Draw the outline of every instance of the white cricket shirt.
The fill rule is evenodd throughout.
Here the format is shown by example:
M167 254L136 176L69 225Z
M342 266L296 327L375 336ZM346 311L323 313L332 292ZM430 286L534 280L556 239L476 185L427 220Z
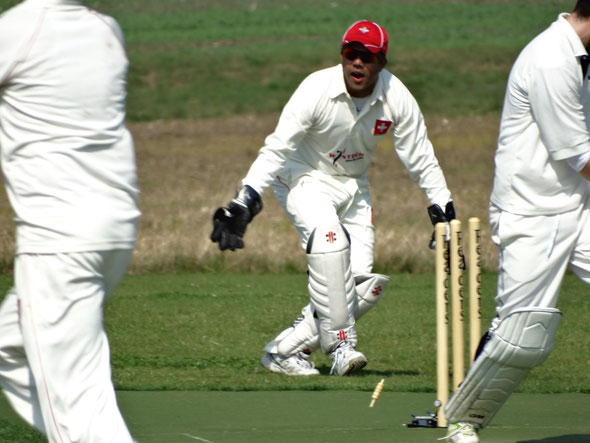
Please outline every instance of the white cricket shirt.
M0 143L2 167L7 193L16 215L17 233L17 253L50 253L133 248L139 212L137 206L138 193L133 143L125 124L126 77L128 62L123 46L121 29L113 19L95 12L72 0L27 0L0 16Z
M429 140L421 112L414 98L400 80L386 70L382 70L372 93L359 113L346 88L341 64L311 74L301 83L284 108L275 131L266 138L264 147L260 151L243 182L261 194L272 182L284 166L288 167L293 177L308 174L323 174L346 179L366 181L368 167L377 144L388 132L392 132L395 148L399 157L413 179L423 191L430 202L439 204L443 209L451 196Z
M568 165L567 159L590 150L589 126L590 108L589 81L583 77L579 56L588 55L578 36L565 18L568 14L561 14L553 24L529 43L517 58L509 77L501 120L498 144L495 160L495 175L491 201L503 210L522 215L551 214L569 211L580 205L589 190L588 182Z

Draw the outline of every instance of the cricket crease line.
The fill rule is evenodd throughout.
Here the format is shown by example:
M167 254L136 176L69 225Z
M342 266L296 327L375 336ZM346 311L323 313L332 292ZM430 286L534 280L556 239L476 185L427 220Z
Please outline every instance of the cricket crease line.
M187 437L207 443L214 443L210 441L206 439L205 439L195 436L186 433L182 433L179 435L183 435Z

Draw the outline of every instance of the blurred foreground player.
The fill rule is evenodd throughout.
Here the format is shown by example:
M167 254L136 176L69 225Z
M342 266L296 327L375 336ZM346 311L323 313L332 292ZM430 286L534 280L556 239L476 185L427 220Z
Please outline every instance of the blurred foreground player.
M514 390L533 368L543 363L551 352L561 313L556 307L560 285L568 265L585 283L590 283L590 102L590 85L587 68L590 39L590 0L578 1L572 14L561 14L553 24L525 47L514 64L509 78L500 126L494 182L490 205L490 220L493 241L499 246L498 292L496 298L497 314L480 345L480 351L465 380L446 405L445 412L450 425L447 437L453 443L475 443L479 441L477 431L487 425Z
M367 170L376 146L388 132L392 133L397 153L411 176L430 201L429 213L433 223L455 217L450 193L428 137L422 114L414 98L401 82L385 69L388 39L385 29L372 21L357 21L346 30L341 43L341 64L313 73L302 82L284 108L276 129L267 139L243 181L235 199L225 208L218 209L214 216L214 227L211 238L222 250L243 248L243 236L247 225L262 208L261 195L271 184L279 202L297 229L307 254L310 304L304 307L300 317L266 346L261 362L270 371L292 375L313 375L319 373L309 359L310 352L320 348L332 358L331 374L348 375L364 367L368 360L355 348L357 344L356 320L375 305L388 282L388 277L372 273L375 238Z
M16 228L15 283L0 306L0 385L13 408L29 423L46 434L50 442L131 442L132 438L118 408L111 378L109 346L103 325L103 304L125 273L134 247L138 217L136 171L132 138L124 125L127 61L120 28L112 18L97 13L72 0L26 0L0 16L0 143L2 167L7 193L15 214Z

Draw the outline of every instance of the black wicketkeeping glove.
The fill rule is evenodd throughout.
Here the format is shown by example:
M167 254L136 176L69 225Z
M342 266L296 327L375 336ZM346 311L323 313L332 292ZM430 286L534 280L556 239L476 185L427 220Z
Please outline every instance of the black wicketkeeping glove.
M452 201L449 201L445 207L444 213L442 209L437 203L432 205L427 208L428 214L434 227L438 223L447 223L456 218L456 215L454 205ZM434 249L436 245L435 238L435 232L433 231L429 245L429 249Z
M211 241L218 244L220 250L223 251L229 249L233 251L244 247L243 237L245 233L247 225L262 209L263 205L259 194L250 186L246 185L237 190L236 197L225 207L221 207L216 210L213 216L213 230L210 236Z

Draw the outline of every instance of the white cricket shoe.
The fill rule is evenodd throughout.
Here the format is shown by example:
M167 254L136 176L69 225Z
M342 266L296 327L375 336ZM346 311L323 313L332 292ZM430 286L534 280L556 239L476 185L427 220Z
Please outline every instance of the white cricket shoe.
M342 342L331 352L332 368L329 374L341 376L349 375L360 370L367 365L367 361L366 357L362 353L355 350L349 343Z
M296 376L297 375L319 375L319 371L314 366L313 362L310 361L310 355L301 352L291 355L285 356L278 354L273 354L266 352L261 359L261 364L267 369L273 372Z
M479 443L479 439L477 433L477 429L473 424L464 422L459 422L455 423L448 424L448 429L447 436L438 440L446 440L450 443Z

